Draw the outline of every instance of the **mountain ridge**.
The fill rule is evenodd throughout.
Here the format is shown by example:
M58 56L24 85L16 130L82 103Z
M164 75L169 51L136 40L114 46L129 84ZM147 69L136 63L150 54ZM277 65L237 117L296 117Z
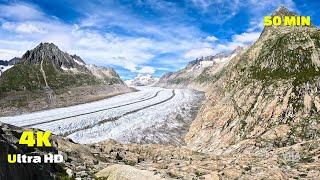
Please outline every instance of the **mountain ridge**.
M52 43L41 43L34 48L27 51L21 58L17 58L12 60L13 65L2 73L0 77L0 103L3 109L0 113L8 114L16 113L33 111L45 108L49 108L65 106L92 101L131 91L133 90L125 85L118 74L111 68L98 67L94 65L87 65L78 55L71 55L60 50L57 46ZM8 107L3 106L8 103Z
M135 77L135 78L130 80L126 80L125 83L129 86L152 86L156 84L159 80L159 78L154 77L150 74L140 74Z
M0 80L4 84L10 84L10 86L5 88L2 87L2 92L8 90L11 88L15 90L22 90L26 89L31 90L49 86L55 89L63 88L63 87L75 85L76 86L90 84L97 84L107 82L108 75L111 81L106 84L118 83L123 85L123 83L118 74L111 68L99 68L91 65L89 70L85 62L78 56L69 54L61 51L57 46L52 43L41 43L33 49L26 52L19 61L16 66L7 71L1 76ZM24 74L15 80L13 85L12 80L18 72L12 72L17 71ZM110 71L110 73L102 73L103 69L105 71ZM24 77L30 79L25 82ZM7 79L6 76L10 76ZM103 77L100 75L104 74ZM102 80L102 82L98 81Z
M303 142L316 140L320 134L313 125L319 123L317 114L320 110L319 101L319 87L320 73L318 69L318 52L320 48L319 42L320 38L319 30L314 27L303 27L299 28L279 27L270 29L268 26L262 33L259 39L241 55L233 58L220 75L214 80L210 86L210 91L207 91L208 100L193 123L187 136L185 141L189 142L189 147L201 151L216 154L225 154L235 152L242 152L251 151L255 148L261 149L265 148L269 149L288 146ZM298 128L307 129L313 133L312 136Z
M182 87L186 87L198 90L205 91L209 84L212 79L211 77L219 74L232 58L243 52L246 47L238 47L230 52L225 52L219 53L215 55L202 57L196 59L188 63L186 67L176 72L172 72L164 74L160 79L157 84L158 86L167 87L176 87L180 88Z

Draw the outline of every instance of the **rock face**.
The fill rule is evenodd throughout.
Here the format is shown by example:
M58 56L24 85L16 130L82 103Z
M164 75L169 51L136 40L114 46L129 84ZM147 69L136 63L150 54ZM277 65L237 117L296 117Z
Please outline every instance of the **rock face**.
M13 65L18 64L21 60L21 58L17 57L16 57L12 58L12 59L8 61L8 65Z
M65 52L62 52L57 46L52 43L41 43L33 49L28 51L23 55L21 59L22 59L21 62L26 63L35 64L39 64L43 61L48 61L52 63L55 68L64 68L68 69L73 68L77 68L80 72L82 69L84 64L85 64L83 60L79 57L78 56L74 56L74 57ZM82 72L86 71L84 68Z
M272 150L263 149L248 153L234 151L234 153L221 156L214 156L209 154L193 151L185 147L179 147L167 145L147 144L149 145L127 144L121 144L114 141L108 141L95 144L87 145L76 144L69 139L53 135L49 138L53 147L49 149L27 148L16 143L24 129L0 123L0 143L2 148L0 148L1 160L0 178L5 180L8 179L65 179L72 178L91 179L99 177L103 178L124 177L131 175L129 179L141 175L150 179L159 179L159 177L167 179L246 179L299 179L303 178L310 179L315 178L320 176L319 158L315 158L318 154L320 147L319 140L314 140ZM8 165L6 157L8 152L12 153L16 152L29 154L38 153L36 154L57 153L63 155L65 163L48 165L44 164Z
M212 77L210 88L207 92L208 98L191 127L186 139L190 148L200 151L218 155L239 152L254 152L260 149L273 149L292 146L300 143L309 142L314 145L315 141L320 139L319 93L320 85L320 63L319 59L320 43L320 31L315 27L287 27L281 26L265 28L257 41L243 53L233 58L225 68L219 74ZM283 8L279 8L273 15L294 14ZM310 155L311 161L315 161L316 155Z
M8 61L2 60L0 60L0 65L4 66L8 66Z
M108 167L98 172L96 175L97 178L104 178L108 180L128 179L133 180L158 180L163 179L157 176L156 176L151 172L143 170L140 170L128 165L111 165L113 166L108 166Z
M100 80L109 85L115 84L119 84L124 85L124 83L120 78L120 77L116 72L115 70L109 67L98 67L94 65L86 65L86 69L87 67L93 75Z
M218 73L228 64L231 59L244 50L245 49L241 47L239 47L230 53L220 53L216 55L212 56L202 57L190 62L189 63L186 68L182 69L177 72L172 73L168 73L162 76L157 84L158 86L169 87L188 87L199 90L204 90L210 83L210 77Z
M93 65L87 65L79 56L73 55L63 52L55 45L51 43L40 43L37 47L26 52L21 59L15 58L9 61L8 64L13 64L9 70L7 67L0 77L0 105L2 110L0 113L4 115L16 112L20 113L20 109L27 112L45 108L66 106L96 100L117 94L132 91L123 82L115 71L111 68L107 68L97 67ZM62 100L67 98L68 101Z
M21 60L21 58L16 57L8 61L2 60L0 60L0 65L7 66L13 65L19 63Z
M159 78L154 77L150 74L142 75L144 74L139 74L138 76L131 80L128 80L124 82L129 86L151 86L156 84L159 80Z

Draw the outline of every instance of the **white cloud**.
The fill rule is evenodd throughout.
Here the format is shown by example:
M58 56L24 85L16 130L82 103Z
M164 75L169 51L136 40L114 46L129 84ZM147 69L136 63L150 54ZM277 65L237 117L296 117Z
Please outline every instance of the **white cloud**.
M259 32L263 30L264 27L263 22L260 17L258 20L251 20L249 24L250 26L247 30L247 32L259 31Z
M270 13L278 7L282 5L292 10L297 11L296 6L293 0L272 0L274 1L266 0L210 0L185 0L187 3L192 4L201 11L205 15L211 19L213 23L222 24L228 20L236 15L240 10L244 10L255 20L259 20L266 14Z
M235 49L236 47L250 43L258 37L259 30L253 28L232 37L231 41L216 45L218 38L204 33L196 26L192 26L174 21L162 21L160 22L136 17L128 12L124 13L120 10L116 8L108 10L100 7L95 7L93 13L84 14L85 18L81 19L78 24L69 24L59 21L59 19L47 15L38 8L29 4L24 3L16 4L8 5L0 5L0 21L1 25L0 34L1 38L0 43L0 59L8 59L15 56L21 56L23 52L34 47L41 42L52 42L59 46L62 50L73 54L77 54L89 63L94 63L100 65L113 65L120 66L134 73L147 72L154 72L155 70L149 66L143 66L151 63L160 54L174 54L177 56L161 60L158 64L173 68L184 66L190 59L214 54L222 51ZM229 2L224 1L202 0L193 0L197 7L205 9L210 7L207 13L225 20L236 13L240 5L239 0L233 0ZM167 4L160 3L154 9L161 10L171 6ZM122 31L127 35L119 34L114 34L109 31L116 28L121 32ZM102 33L101 29L109 29ZM251 5L258 2L252 1ZM253 18L252 22L258 23ZM155 1L150 1L150 3L155 3ZM256 25L252 24L252 28Z
M208 41L214 42L218 40L218 38L212 35L211 36L207 36L206 39Z
M26 49L29 49L35 47L36 43L31 42L23 40L18 41L8 40L4 40L0 39L0 59L4 60L8 60L13 58L14 57L20 57L24 52L25 54Z
M140 74L154 74L155 70L153 67L149 66L144 66L142 67L135 72L138 72Z
M51 42L59 46L59 48L72 54L77 54L89 63L104 65L116 65L127 69L134 73L151 72L155 72L154 68L142 66L153 60L153 58L159 54L166 53L174 53L178 54L195 49L199 49L213 45L199 37L208 37L195 27L169 22L160 23L152 21L147 21L135 18L128 13L125 14L116 10L107 12L103 9L96 9L94 15L89 15L78 24L66 24L53 17L48 16L31 5L24 4L20 5L16 4L0 8L2 12L8 11L17 18L14 20L3 19L0 34L5 34L8 36L2 36L5 41L17 42L17 46L9 46L0 43L0 48L5 49L9 52L16 52L16 54L12 53L12 56L21 56L23 52L19 49L29 50L41 42ZM108 26L103 28L119 28L134 34L136 36L114 34L110 32L106 33L92 29L100 28L100 26ZM22 7L26 9L24 11L34 12L33 16L28 16L26 20L16 14L11 13ZM21 40L29 42L27 45L18 44ZM0 58L8 58L9 55L0 54ZM0 15L0 17L6 18L7 16ZM214 40L213 36L207 38ZM184 59L184 62L189 61Z
M260 32L243 32L245 33L237 34L232 36L232 41L230 41L223 43L217 44L215 48L215 52L227 51L231 51L235 49L240 46L241 47L247 46L256 41L260 35Z
M215 52L222 52L235 50L237 47L241 47L245 46L245 44L237 42L228 42L224 44L218 44L215 49Z
M202 48L198 49L193 49L189 51L184 54L184 57L188 59L194 59L199 57L212 55L214 54L214 50L211 48Z
M208 18L211 23L216 24L222 24L237 14L240 8L244 3L239 0L191 0L191 4L193 4L202 14ZM185 1L190 2L190 0Z
M257 40L260 35L260 32L244 32L244 33L236 35L233 36L233 40L234 42L243 43L251 43Z
M18 20L31 20L42 19L44 18L44 14L36 8L35 7L28 4L22 3L18 3L20 4L2 5L0 5L0 17L13 19Z
M246 0L245 3L240 4L244 8L248 9L247 13L251 14L250 22L249 23L249 27L245 32L238 34L233 35L231 41L228 41L224 43L217 44L215 47L214 51L216 52L227 51L231 51L238 47L239 46L246 46L252 43L258 39L264 27L262 22L263 16L269 13L270 15L278 6L282 5L292 10L297 11L295 8L295 3L291 0L278 0L272 1L272 3L271 4L269 0Z
M14 31L18 33L45 33L45 30L43 28L39 28L37 25L30 23L18 23L6 22L2 24L2 28L9 31Z
M164 67L158 67L155 69L162 71L169 71L171 69Z
M15 58L15 55L20 53L22 53L16 50L0 49L0 57L1 57L0 59L3 60L9 60L13 58L14 56Z
M213 4L213 1L211 0L193 0L191 1L195 4L194 5L204 10L207 10L209 6Z
M273 0L271 3L270 0L248 0L247 4L251 7L255 7L254 8L250 8L250 13L256 15L263 15L267 12L271 13L273 11L278 7L280 6L284 6L287 8L292 9L290 10L296 9L295 6L296 8L294 1L292 0Z

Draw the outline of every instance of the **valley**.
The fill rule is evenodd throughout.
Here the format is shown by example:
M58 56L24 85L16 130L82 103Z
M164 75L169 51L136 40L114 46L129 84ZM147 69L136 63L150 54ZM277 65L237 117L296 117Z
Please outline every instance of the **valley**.
M4 62L5 69L0 77L0 146L0 161L8 154L44 155L49 152L62 155L66 162L59 164L33 164L26 166L17 163L14 168L4 163L0 164L0 178L11 179L18 177L49 179L138 179L200 179L318 179L320 175L320 59L320 30L313 25L297 27L279 26L265 26L257 40L248 46L236 47L231 51L196 58L185 67L175 72L167 72L159 78L154 76L156 69L147 66L143 69L132 64L131 70L137 74L135 78L123 81L112 67L99 67L87 64L78 56L61 51L57 46L51 43L41 43L33 49L29 50L9 67L9 62ZM18 142L22 132L27 131L52 131L51 148L25 147ZM283 17L298 15L284 7L280 6L269 17Z
M27 128L36 128L44 130L49 130L58 135L62 135L70 138L76 142L84 144L96 143L101 141L113 139L125 143L150 143L171 144L180 145L184 144L183 137L187 132L192 121L196 115L197 110L204 96L199 92L183 89L166 89L154 87L137 87L138 92L132 92L102 100L63 108L53 109L16 116L0 117L0 121L6 123Z

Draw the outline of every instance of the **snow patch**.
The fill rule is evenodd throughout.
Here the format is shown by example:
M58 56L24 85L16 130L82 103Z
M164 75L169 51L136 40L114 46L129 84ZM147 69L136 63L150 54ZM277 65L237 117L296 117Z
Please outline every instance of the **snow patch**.
M11 65L7 66L0 65L0 76L6 71L13 67L15 65Z
M74 58L72 59L78 64L84 66L85 64L84 63L79 61Z
M68 68L63 65L61 67L62 70L66 71L70 70Z
M209 67L213 65L213 61L201 61L200 64L201 67L204 68Z
M156 84L159 80L159 78L154 77L150 74L142 75L144 74L139 74L138 76L133 79L129 80L126 80L125 83L129 86L152 86Z
M62 64L61 68L63 71L67 71L71 72L75 74L79 73L79 70L76 68L68 68L63 65Z

